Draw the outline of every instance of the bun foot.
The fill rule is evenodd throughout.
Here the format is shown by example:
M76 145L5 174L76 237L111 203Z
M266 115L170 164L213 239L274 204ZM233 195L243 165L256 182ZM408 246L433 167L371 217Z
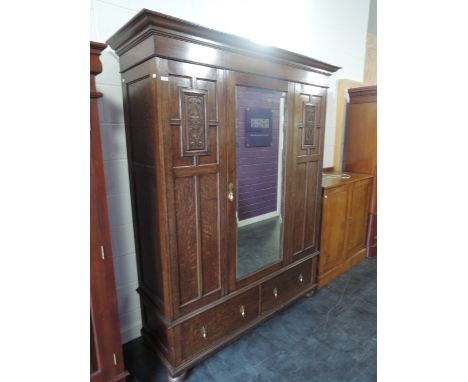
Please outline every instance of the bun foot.
M169 382L183 382L186 376L186 372L183 372L185 373L178 375L180 376L174 377L170 376L169 374L167 375L168 381Z

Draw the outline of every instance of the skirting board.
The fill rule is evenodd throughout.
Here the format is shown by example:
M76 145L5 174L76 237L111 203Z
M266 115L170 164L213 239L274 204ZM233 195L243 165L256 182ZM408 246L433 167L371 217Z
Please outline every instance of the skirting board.
M139 337L140 337L141 333L140 332L142 327L142 323L139 319L139 321L134 323L130 326L121 329L121 340L122 344L124 344L133 340Z

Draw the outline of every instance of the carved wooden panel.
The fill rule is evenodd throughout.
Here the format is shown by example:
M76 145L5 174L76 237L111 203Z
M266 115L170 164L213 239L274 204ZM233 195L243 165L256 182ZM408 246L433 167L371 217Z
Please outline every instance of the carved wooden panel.
M206 108L206 91L193 89L180 89L180 95L182 107L182 122L181 127L183 131L181 135L184 142L182 156L187 155L193 155L194 153L207 152L207 131Z
M304 103L304 116L303 118L304 122L302 140L302 147L309 146L314 146L314 131L316 127L316 105L312 103Z
M321 123L320 124L321 115L321 109L320 105L321 99L313 95L306 94L302 94L302 114L299 126L301 129L301 139L299 143L301 150L306 150L308 154L315 153L319 153L321 133L320 135Z
M177 265L178 293L175 299L175 308L181 316L223 295L222 272L224 254L225 198L225 149L219 145L223 132L223 115L218 113L224 106L223 71L179 62L167 61L167 83L168 116L167 135L169 139L172 161L167 165L172 175L169 209L174 221L174 233L171 256L177 256Z

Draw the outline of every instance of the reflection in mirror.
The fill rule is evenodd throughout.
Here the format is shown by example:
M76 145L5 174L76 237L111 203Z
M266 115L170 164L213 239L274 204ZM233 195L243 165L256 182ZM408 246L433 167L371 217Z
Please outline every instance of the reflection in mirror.
M282 244L282 208L284 157L283 151L284 133L284 124L285 93L266 89L236 86L236 168L237 173L236 196L237 240L237 279L242 278L280 260Z

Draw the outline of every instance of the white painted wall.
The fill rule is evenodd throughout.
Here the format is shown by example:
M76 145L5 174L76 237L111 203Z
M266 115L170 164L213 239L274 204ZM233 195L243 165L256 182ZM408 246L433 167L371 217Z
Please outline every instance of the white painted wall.
M218 30L243 36L264 44L276 46L343 67L332 76L328 97L324 160L324 167L333 166L336 99L335 81L343 77L362 82L364 73L366 39L370 0L291 0L285 1L263 0L110 0L91 0L91 40L104 42L143 7L197 23ZM104 95L100 102L100 117L105 171L119 311L122 339L123 344L139 336L141 320L138 296L136 292L137 280L135 252L131 214L120 75L117 56L108 48L102 53L103 73L96 77L97 87Z

